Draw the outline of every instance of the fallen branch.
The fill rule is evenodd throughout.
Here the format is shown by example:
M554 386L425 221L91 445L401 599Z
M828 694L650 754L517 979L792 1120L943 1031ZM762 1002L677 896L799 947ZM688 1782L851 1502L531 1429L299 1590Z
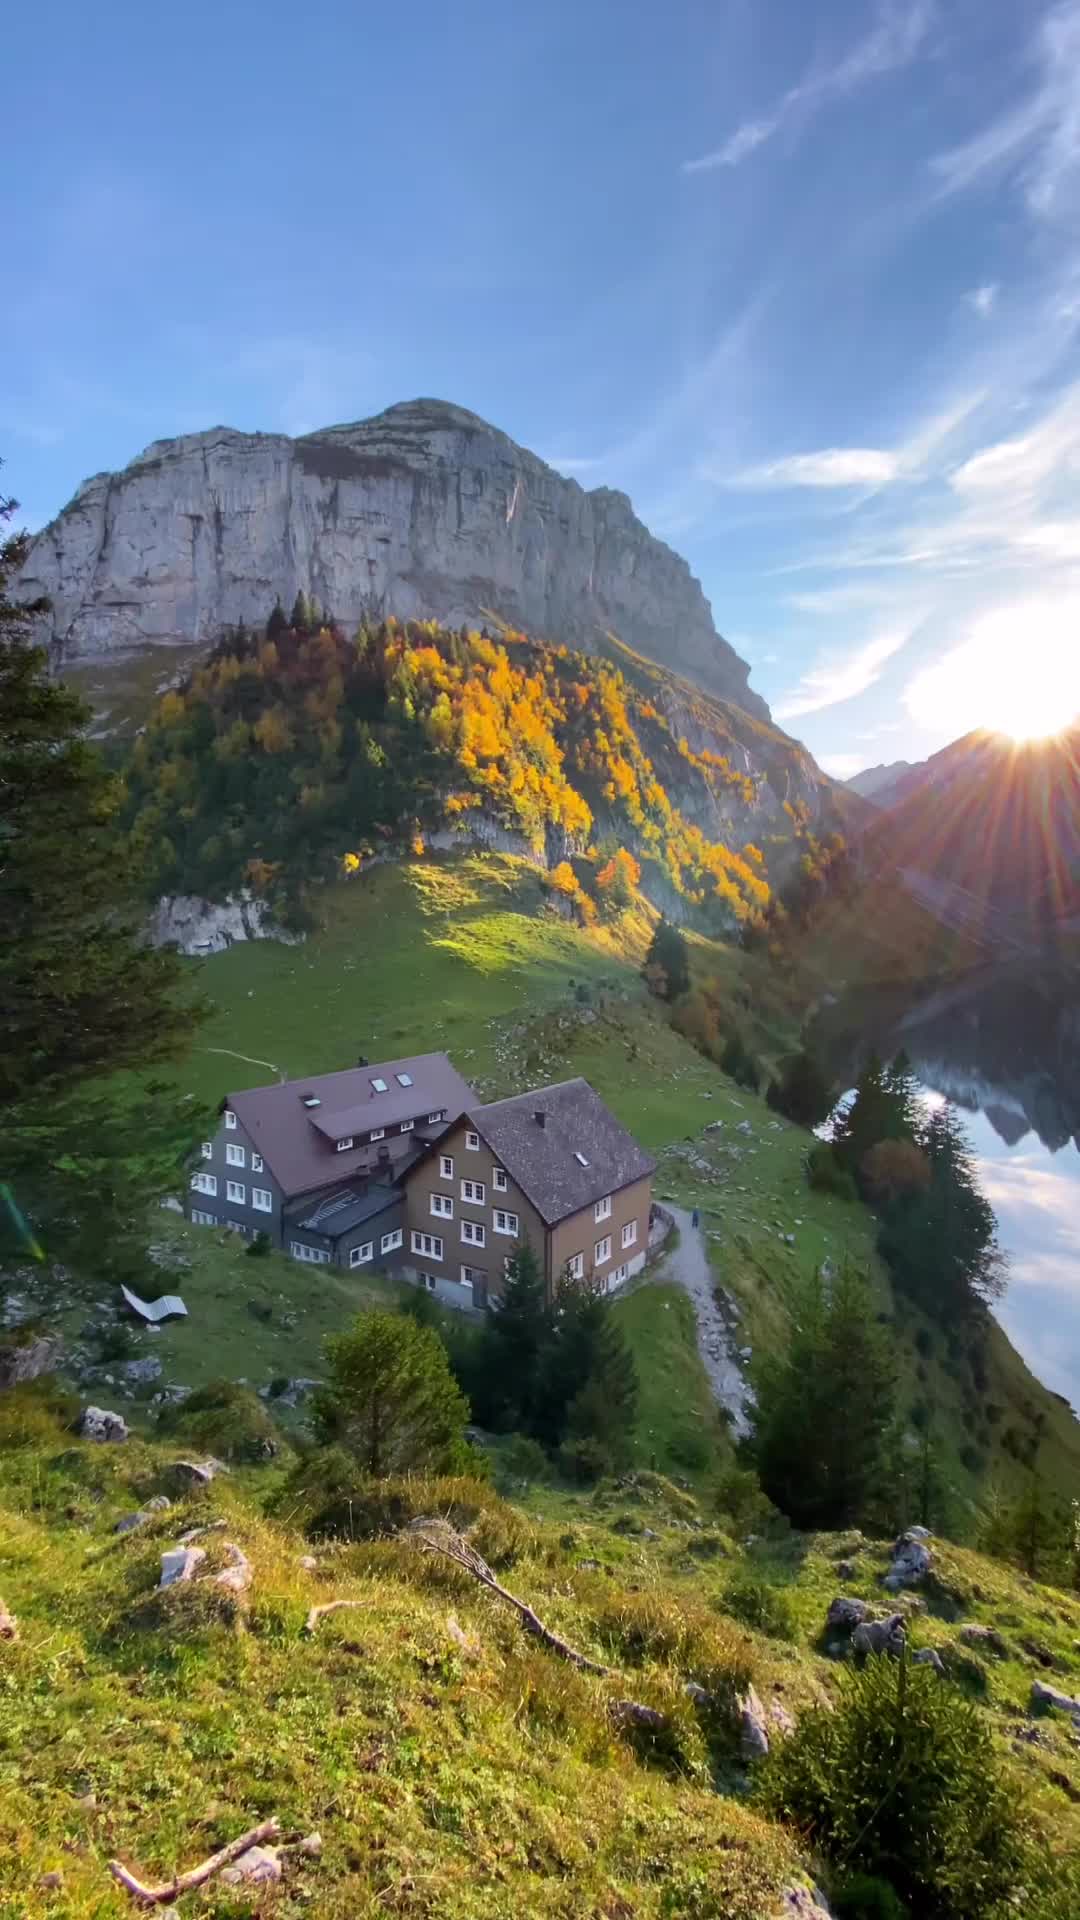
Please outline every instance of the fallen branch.
M201 1525L194 1526L178 1536L178 1545L188 1545L202 1536L210 1532L223 1529L228 1523L223 1517Z
M500 1584L485 1561L454 1529L440 1521L430 1519L414 1521L411 1531L424 1551L443 1555L465 1571L517 1612L524 1630L561 1658L580 1670L605 1678L613 1677L613 1670L590 1659L544 1625L532 1608Z
M277 1838L280 1832L280 1823L275 1817L259 1824L234 1840L194 1868L178 1875L170 1882L155 1887L144 1884L121 1862L115 1860L108 1862L108 1869L113 1878L144 1906L165 1906L181 1895L196 1889L252 1847Z
M321 1617L335 1612L341 1609L360 1608L366 1605L365 1601L358 1599L338 1599L328 1603L312 1606L307 1615L303 1631L307 1635L313 1634Z

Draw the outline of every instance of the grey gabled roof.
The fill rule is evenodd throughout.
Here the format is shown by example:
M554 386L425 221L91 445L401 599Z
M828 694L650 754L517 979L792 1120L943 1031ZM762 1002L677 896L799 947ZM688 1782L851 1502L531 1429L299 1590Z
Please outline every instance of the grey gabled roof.
M227 1101L287 1197L331 1183L347 1183L350 1175L374 1162L375 1149L366 1143L338 1154L333 1147L336 1140L415 1117L420 1127L428 1112L444 1111L451 1122L475 1100L475 1094L442 1051L230 1093ZM376 1094L371 1083L379 1077L387 1082L387 1093ZM408 1073L413 1084L403 1089L395 1076ZM319 1104L307 1108L303 1096L312 1096Z
M363 1193L352 1189L339 1189L321 1199L297 1204L286 1216L288 1225L335 1239L401 1203L400 1189L384 1186L373 1186Z
M605 1196L655 1172L656 1162L620 1124L585 1078L577 1078L467 1111L466 1122L477 1131L549 1227ZM544 1114L543 1127L535 1116Z

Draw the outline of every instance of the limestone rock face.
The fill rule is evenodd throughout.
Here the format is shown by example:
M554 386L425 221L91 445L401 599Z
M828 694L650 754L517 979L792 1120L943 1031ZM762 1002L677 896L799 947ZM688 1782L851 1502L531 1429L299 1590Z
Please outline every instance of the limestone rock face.
M748 667L716 632L708 602L684 561L642 525L625 495L602 487L587 492L470 412L442 402L417 399L355 424L330 427L299 439L224 428L155 442L120 472L92 477L33 543L19 594L47 594L54 605L45 632L60 660L115 655L171 642L213 641L224 627L264 622L278 596L287 609L303 589L348 628L367 616L434 617L452 624L500 619L531 634L595 650L606 631L761 718L769 717L764 702L747 688Z

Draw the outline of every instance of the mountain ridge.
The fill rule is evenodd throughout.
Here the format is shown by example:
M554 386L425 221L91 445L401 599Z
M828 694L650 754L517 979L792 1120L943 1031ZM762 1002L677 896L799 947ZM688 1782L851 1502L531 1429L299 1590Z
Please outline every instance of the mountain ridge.
M183 642L211 643L232 626L261 622L276 596L287 606L299 591L313 595L345 626L390 615L473 625L491 617L533 634L596 651L608 632L766 722L769 708L749 686L749 667L717 631L707 599L685 560L647 530L625 494L603 486L587 491L472 412L448 402L421 399L399 403L370 418L294 437L217 426L198 434L155 440L122 469L89 477L58 516L36 536L18 586L26 597L47 594L53 605L40 630L59 661L98 659Z

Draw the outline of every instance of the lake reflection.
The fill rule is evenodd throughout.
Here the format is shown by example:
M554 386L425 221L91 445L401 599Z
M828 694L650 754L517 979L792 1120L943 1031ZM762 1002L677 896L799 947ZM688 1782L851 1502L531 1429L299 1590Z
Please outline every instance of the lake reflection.
M1012 968L904 1005L894 994L862 993L824 1008L816 1026L817 1042L847 1085L854 1079L861 1059L872 1049L887 1059L903 1046L924 1088L951 1098L962 1111L983 1186L998 1219L1000 1244L1011 1260L1008 1292L995 1311L1011 1340L1040 1380L1080 1408L1080 989L1075 975L1045 971L1026 975Z

